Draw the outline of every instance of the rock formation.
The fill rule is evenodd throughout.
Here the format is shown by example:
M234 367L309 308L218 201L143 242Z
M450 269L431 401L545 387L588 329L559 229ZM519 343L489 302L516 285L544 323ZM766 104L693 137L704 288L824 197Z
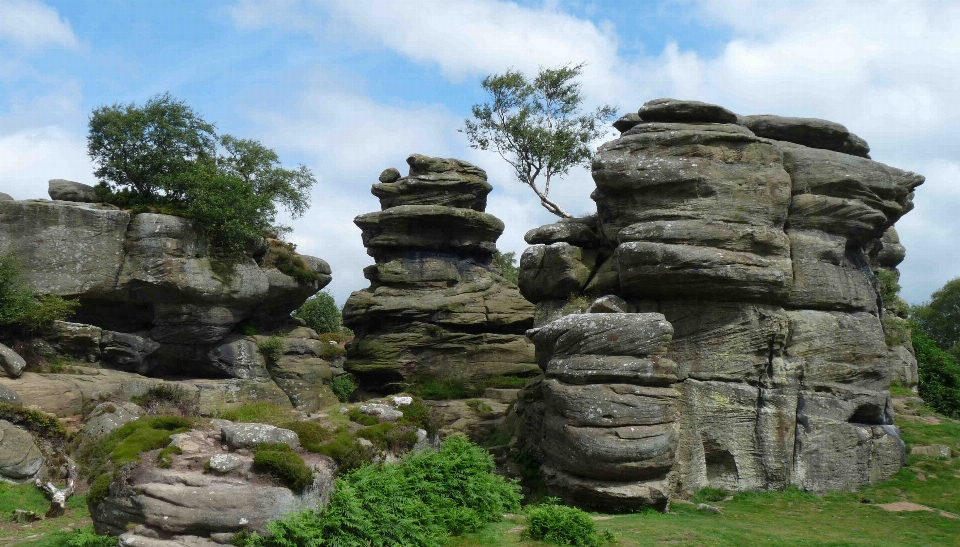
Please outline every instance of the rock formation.
M433 158L415 154L408 158L409 176L401 178L398 169L386 169L371 192L380 198L382 211L358 216L354 222L361 228L364 245L377 264L363 270L372 287L352 293L343 310L344 324L354 330L356 337L348 347L347 370L359 377L363 387L387 391L401 389L407 383L421 376L448 377L468 382L496 375L529 375L539 371L533 361L533 347L522 334L533 322L533 306L491 266L495 243L505 227L500 220L484 211L487 195L492 189L483 170L460 160Z
M894 426L888 386L909 360L897 347L888 347L882 322L885 310L871 266L871 251L878 267L892 267L903 257L891 226L912 207L913 191L924 178L868 159L869 146L841 125L821 120L767 116L741 117L720 106L661 98L616 122L622 136L601 146L593 161L597 215L533 229L525 237L532 245L521 258L520 291L537 305L537 329L530 331L545 378L520 395L524 439L544 463L543 474L553 493L580 504L614 508L648 505L663 509L668 496L709 486L731 490L780 489L793 485L815 492L852 489L890 476L902 465L903 445ZM590 309L614 313L565 315L581 311L592 297L611 295Z
M331 280L329 264L317 258L297 254L279 240L266 239L237 258L222 258L211 251L202 233L187 218L151 213L134 214L109 205L88 202L97 198L90 187L62 180L50 181L50 194L55 200L0 200L0 254L13 253L23 264L23 276L36 292L78 300L80 307L72 322L58 322L49 333L21 342L30 352L47 357L62 354L114 369L152 377L171 376L209 380L214 384L232 384L233 400L238 393L257 394L309 411L315 411L329 392L330 365L321 359L325 352L316 334L290 318L290 313ZM274 362L261 355L257 345L266 339L240 335L241 326L282 337L281 357ZM1 349L2 375L17 377L19 373ZM306 276L298 280L280 270L302 269ZM7 387L21 393L30 382L11 382Z

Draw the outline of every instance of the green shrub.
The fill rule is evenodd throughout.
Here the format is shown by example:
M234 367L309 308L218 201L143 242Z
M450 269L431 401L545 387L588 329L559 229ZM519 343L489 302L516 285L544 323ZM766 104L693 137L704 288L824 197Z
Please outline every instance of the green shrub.
M355 437L344 431L340 431L332 441L310 450L331 457L337 464L339 474L344 474L348 472L370 464L375 454L373 449L360 444Z
M31 332L43 330L55 321L64 320L72 316L79 304L75 301L67 301L56 295L38 295L33 292L21 275L22 264L14 255L0 255L0 325L17 325Z
M918 389L919 395L930 408L948 417L960 419L960 365L954 356L938 347L935 342L919 329L914 329L912 336L912 341L918 364Z
M246 546L275 547L335 545L342 547L391 547L399 545L438 547L445 545L449 534L457 535L476 530L487 523L501 520L503 512L519 511L519 487L494 474L493 458L484 450L461 437L446 439L439 451L425 451L411 454L400 463L361 467L337 479L329 504L318 512L298 513L268 525L269 537L252 536L246 540Z
M80 456L79 461L85 464L83 470L84 475L88 477L97 477L96 481L106 480L108 485L112 470L118 469L126 463L139 461L141 453L168 447L172 435L188 431L192 428L192 421L179 416L147 416L130 422L111 432L103 440L87 449ZM91 494L87 502L96 505L98 497ZM108 479L101 479L104 475Z
M109 535L97 535L94 531L87 529L80 529L73 532L66 541L63 547L118 547L117 538Z
M408 426L403 426L392 423L382 423L366 427L357 431L356 436L373 442L374 446L381 450L387 450L396 454L405 453L412 449L417 443L417 438L416 429Z
M283 338L276 336L272 336L267 340L262 342L257 346L261 354L262 354L269 364L273 364L279 361L283 354L286 348L286 344Z
M131 397L131 401L145 409L149 415L165 415L174 413L184 416L196 416L200 412L194 398L180 385L164 383L150 387L143 395Z
M291 421L280 424L279 427L293 431L298 435L302 447L306 450L316 452L319 445L333 438L334 432L314 422L304 421Z
M16 406L8 403L0 402L0 418L34 433L41 437L62 441L66 439L67 431L59 419L36 410Z
M309 299L297 310L293 312L293 316L304 320L308 327L321 334L328 333L340 333L342 322L341 312L335 301L334 297L325 289Z
M351 408L347 415L350 420L365 426L373 426L381 422L378 418L361 413L358 408Z
M515 252L502 253L498 250L493 253L493 262L496 267L504 278L514 284L518 284L519 271Z
M354 377L352 374L343 374L332 379L331 386L331 390L340 402L348 402L352 393L358 388Z
M319 281L322 276L308 267L301 256L297 254L291 244L271 239L270 248L264 259L264 266L275 268L286 275L292 277L302 284L307 284Z
M87 496L87 503L91 506L99 505L109 494L109 487L113 479L112 475L106 473L98 476L96 478L91 484Z
M313 482L313 475L300 456L293 452L288 445L280 443L260 444L255 447L253 471L263 474L267 474L276 478L289 488L297 493L301 492Z
M241 330L242 334L246 336L255 336L258 332L256 328L250 325L245 325Z
M430 435L434 435L439 429L441 424L439 418L425 405L421 399L415 397L412 403L400 408L403 414L403 418L398 422L402 425L410 425L425 430Z
M346 338L342 333L323 333L318 336L322 344L321 357L325 359L334 359L346 355L346 349L339 344Z
M530 507L527 511L527 518L528 528L524 533L525 537L557 545L581 547L598 547L613 539L608 531L603 534L598 533L594 523L587 513L576 508L553 504L549 504Z

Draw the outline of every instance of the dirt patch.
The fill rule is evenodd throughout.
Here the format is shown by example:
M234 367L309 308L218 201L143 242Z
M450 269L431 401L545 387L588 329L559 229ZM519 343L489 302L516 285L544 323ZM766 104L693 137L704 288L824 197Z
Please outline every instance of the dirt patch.
M611 520L615 517L609 516L590 516L591 520L596 521L604 521Z
M924 511L934 512L934 510L930 507L910 502L902 501L898 502L885 504L879 504L878 507L891 512L901 512Z
M928 416L923 418L923 421L931 425L939 425L941 424L941 420L934 416Z

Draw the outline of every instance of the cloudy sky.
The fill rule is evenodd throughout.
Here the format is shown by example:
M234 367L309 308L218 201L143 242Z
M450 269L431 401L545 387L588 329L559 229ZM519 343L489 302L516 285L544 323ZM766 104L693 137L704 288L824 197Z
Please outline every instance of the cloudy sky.
M409 153L463 158L486 169L495 188L487 209L508 224L499 248L522 253L524 231L552 220L495 154L473 151L458 131L472 104L486 100L478 84L483 76L513 68L531 72L542 66L587 62L582 84L590 104L612 104L627 113L651 98L671 97L719 103L741 114L767 113L826 118L842 123L871 143L873 159L924 174L928 182L917 191L916 209L897 225L908 252L901 281L907 301L919 303L960 270L960 2L922 1L632 0L435 0L0 0L0 190L20 199L46 197L46 180L59 177L95 184L85 147L87 115L103 104L138 102L167 91L188 102L222 132L258 140L277 150L285 164L308 164L319 180L308 215L292 223L298 250L324 258L334 267L332 291L341 304L351 291L367 286L360 270L372 260L365 255L353 217L379 208L368 189L385 167L404 168ZM584 169L555 184L556 200L574 214L591 212L593 183Z

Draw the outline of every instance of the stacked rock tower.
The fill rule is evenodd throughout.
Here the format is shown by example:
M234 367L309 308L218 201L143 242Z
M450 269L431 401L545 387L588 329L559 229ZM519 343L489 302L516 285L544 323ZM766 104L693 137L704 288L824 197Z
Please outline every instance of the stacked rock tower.
M383 172L371 192L380 199L382 211L358 216L354 222L361 228L364 246L377 263L364 269L364 276L372 282L370 288L352 293L343 310L344 324L354 330L356 337L348 347L347 370L356 375L364 388L380 391L397 391L423 378L446 378L466 383L501 375L526 376L538 373L532 346L523 334L533 323L534 306L524 299L515 285L502 277L492 264L496 241L505 227L500 220L484 211L487 195L492 189L483 170L461 160L426 157L415 153L406 160L411 169L405 178L394 167Z
M915 383L915 363L908 342L885 336L886 314L873 267L890 269L904 257L891 225L912 208L913 191L924 177L869 160L867 144L840 124L814 119L737 115L721 106L660 98L616 122L622 136L601 146L593 162L597 216L566 220L528 232L530 247L521 258L520 289L538 308L538 328L530 331L546 379L527 388L532 402L519 410L525 419L524 439L543 462L543 475L553 493L579 504L615 508L646 505L663 509L670 494L710 487L732 490L782 489L792 484L814 492L852 489L893 475L902 463L903 445L894 426L889 387L892 378ZM604 297L583 314L577 299Z

